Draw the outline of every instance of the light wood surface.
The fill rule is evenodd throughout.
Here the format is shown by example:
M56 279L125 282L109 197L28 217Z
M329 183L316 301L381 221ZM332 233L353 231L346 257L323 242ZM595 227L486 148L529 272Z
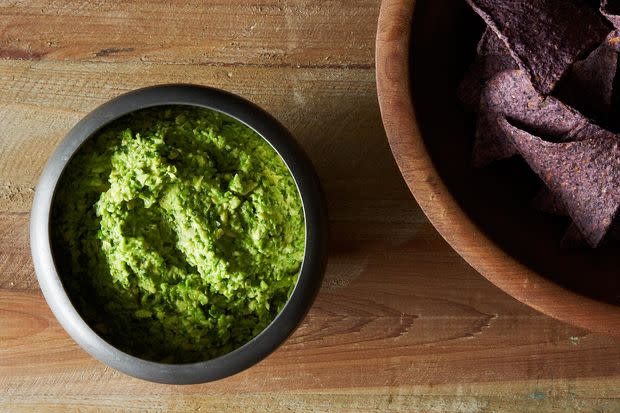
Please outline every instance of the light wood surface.
M373 46L379 1L197 2L171 2L35 1L0 1L0 190L0 412L193 411L222 412L524 412L620 412L620 341L558 322L515 301L488 282L459 257L429 224L410 194L392 158L381 122L375 89ZM165 82L192 82L225 88L258 103L283 122L300 141L316 165L328 198L332 236L328 271L320 295L302 326L285 345L254 368L219 382L184 387L153 384L127 377L93 360L68 338L51 314L38 289L29 256L28 214L34 186L47 157L69 128L86 113L113 96L138 87Z

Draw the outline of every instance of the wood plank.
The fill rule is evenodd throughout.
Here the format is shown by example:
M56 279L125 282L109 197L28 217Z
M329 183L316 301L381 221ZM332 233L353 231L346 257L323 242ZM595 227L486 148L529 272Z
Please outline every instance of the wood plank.
M15 1L0 1L0 58L87 61L123 61L236 66L240 65L359 68L372 66L374 33L378 11L378 2L374 0L291 1L255 0L241 2L192 0L114 1L109 2L80 0L60 1L35 0L27 2Z
M67 131L85 114L107 100L124 92L152 84L185 82L221 87L247 98L262 106L287 126L309 153L325 185L331 202L349 202L348 213L364 213L355 202L359 199L374 199L384 211L391 208L390 201L410 198L395 167L385 139L376 105L373 73L368 70L265 68L219 68L215 67L124 63L98 63L0 61L0 89L3 98L0 104L0 121L5 127L0 133L0 211L25 212L29 210L34 187L48 156ZM372 194L366 189L367 185L375 186L381 193ZM415 207L412 217L421 217L419 210ZM372 213L374 206L366 206L365 213ZM370 155L374 162L363 162Z
M326 409L351 403L353 393L363 395L360 400L376 400L378 404L367 406L368 411L378 411L387 406L387 394L394 397L388 411L401 411L406 402L422 407L439 403L447 408L452 403L469 403L473 406L507 406L521 400L520 409L528 405L558 409L572 400L609 410L610 406L620 406L620 347L617 340L589 333L552 320L514 301L485 281L462 261L438 236L429 224L356 223L335 221L333 225L334 239L327 282L303 325L283 347L251 370L212 384L178 387L151 384L124 376L92 359L72 342L54 319L38 291L0 290L0 338L4 350L0 352L0 404L16 410L48 407L57 403L57 409L80 406L91 407L142 400L132 407L138 410L145 402L167 410L178 410L198 402L227 411L251 411L252 404L285 408L291 402L306 407L321 400ZM338 270L351 267L347 262L363 263L346 285L328 281L339 277ZM402 239L386 242L397 226L406 227ZM251 394L243 402L231 396L239 392ZM205 397L204 393L225 395L218 399ZM594 378L607 378L593 387ZM24 216L12 214L8 218L18 220ZM493 394L492 388L505 389Z
M575 383L559 383L552 381L539 381L535 385L528 381L481 385L462 384L457 386L403 386L388 393L383 389L368 389L361 392L350 389L321 392L294 392L260 393L246 392L234 395L214 393L209 391L189 395L176 393L175 388L163 387L158 394L134 395L113 393L105 398L98 394L60 395L49 394L35 397L21 396L12 397L10 403L4 404L13 412L29 412L44 408L46 412L63 413L69 411L92 412L184 412L191 411L244 412L302 412L331 413L335 411L346 413L421 412L481 412L523 413L534 412L556 413L579 412L618 412L617 388L611 387L605 380L593 379Z
M37 290L38 286L36 282L30 254L28 231L28 216L24 213L0 213L0 290Z

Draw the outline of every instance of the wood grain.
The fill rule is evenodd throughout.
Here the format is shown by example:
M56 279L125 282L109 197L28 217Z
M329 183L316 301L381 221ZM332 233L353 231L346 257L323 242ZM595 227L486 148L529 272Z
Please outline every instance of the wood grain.
M255 65L275 67L301 67L368 68L372 66L372 51L377 11L376 0L293 1L261 0L237 2L224 1L178 0L132 1L36 0L32 1L2 1L0 5L0 58L44 60L94 61L98 62L121 61L216 65L220 66Z
M173 14L164 2L39 1L7 1L0 5L0 86L0 335L0 411L15 412L164 412L206 411L211 412L417 412L519 412L620 411L620 341L558 322L525 306L500 291L469 267L436 233L410 195L393 160L382 127L375 90L372 51L379 2L367 1L210 2L201 13L175 3ZM39 292L30 261L28 238L28 213L34 187L47 157L68 129L86 113L113 96L138 87L165 82L190 82L225 88L258 103L283 122L301 142L315 164L327 193L332 231L328 272L318 299L301 327L278 351L253 368L228 379L206 385L174 386L151 384L122 375L91 358L72 341L55 320ZM253 21L259 22L246 38L239 38L240 50L225 44ZM260 47L287 49L276 57L258 56ZM45 15L47 26L36 23Z
M521 411L528 406L537 411L560 411L574 401L609 412L618 407L618 372L620 357L617 341L564 325L520 305L483 280L440 240L430 225L410 223L398 231L388 223L333 222L334 242L329 278L305 323L279 351L249 371L210 385L178 387L147 384L108 369L81 351L56 323L37 290L1 291L0 304L3 351L0 357L0 401L9 411L55 405L57 409L77 407L95 410L100 407L128 406L138 411L146 406L159 406L156 410L181 411L200 402L215 409L233 411L269 408L280 411L295 407L311 410L316 403L320 411L402 411L403 405L423 409L437 406L437 411L460 411L457 407L489 412L492 406L508 411ZM348 261L367 262L348 286L330 285L329 280L339 276L336 269ZM415 262L415 270L404 272L398 262ZM391 242L385 239L396 231L409 236ZM204 392L221 396L204 397ZM235 394L246 394L240 400Z
M360 69L308 69L240 67L236 68L219 68L207 66L162 65L127 63L30 62L28 61L0 61L0 88L3 98L0 107L0 120L4 125L0 155L0 205L3 209L18 212L28 210L36 181L51 151L70 127L88 112L112 97L135 88L162 83L195 83L224 88L250 99L269 111L285 124L302 143L329 186L336 185L347 191L349 178L361 183L366 179L381 180L385 172L394 178L386 183L389 189L401 199L407 196L396 189L403 188L388 152L381 153L382 162L362 165L361 159L368 155L371 147L358 144L365 141L387 148L376 106L376 95L373 84L374 78L372 71ZM339 157L334 149L345 146L349 148L350 157ZM11 194L20 190L19 198ZM356 134L350 133L351 127L355 127Z

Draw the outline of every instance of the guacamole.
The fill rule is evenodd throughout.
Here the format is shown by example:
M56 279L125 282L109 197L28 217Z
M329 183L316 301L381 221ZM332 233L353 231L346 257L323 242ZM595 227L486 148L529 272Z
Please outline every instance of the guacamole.
M146 359L171 363L196 362L220 356L244 344L264 329L284 306L296 283L305 249L305 227L302 206L297 187L286 165L270 145L247 126L216 111L186 106L164 106L132 113L110 124L83 145L66 168L54 199L52 227L57 265L67 292L81 314L96 332L112 344L129 353Z

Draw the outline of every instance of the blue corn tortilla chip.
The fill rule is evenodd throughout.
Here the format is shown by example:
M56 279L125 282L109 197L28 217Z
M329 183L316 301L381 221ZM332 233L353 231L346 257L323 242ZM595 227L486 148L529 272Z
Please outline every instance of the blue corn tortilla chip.
M481 168L495 161L507 158L517 154L516 149L498 122L502 114L483 107L478 115L476 129L475 137L472 154L472 162L474 167Z
M577 0L466 0L470 5L505 44L520 67L528 74L535 88L544 94L549 94L571 65L584 54L589 52L604 40L610 30L607 23L601 15Z
M478 55L461 82L456 94L465 107L473 111L479 110L480 96L486 82L498 73L506 70L519 68L517 64L504 44L495 34L493 31L487 28L478 44L477 49Z
M575 249L587 247L588 243L579 229L578 226L573 223L568 227L560 243L560 247L568 249Z
M555 143L546 141L515 126L505 119L499 121L515 147L526 162L552 192L561 199L574 223L590 246L595 247L601 242L611 227L620 206L620 137L616 135L603 136L585 139L580 141Z
M507 139L505 130L498 122L505 117L509 118L524 126L529 131L538 135L550 136L559 141L579 140L588 137L609 135L609 132L592 123L580 113L551 96L544 96L534 89L527 75L522 70L511 70L499 73L487 82L480 99L480 111L478 115L477 127L473 152L473 162L475 167L482 167L493 161L509 157L517 153L511 141Z
M596 124L602 121L612 128L620 128L620 100L620 84L618 54L620 50L620 0L567 0L466 0L488 25L477 47L477 57L459 87L458 94L465 106L479 112L473 158L474 166L483 166L492 161L520 154L546 185L532 201L532 206L546 213L568 216L572 221L561 242L563 248L580 248L587 245L594 247L607 240L620 240L620 190L614 186L620 182L620 136Z
M510 55L510 51L505 44L496 34L493 30L487 27L480 40L477 46L477 51L478 55L482 56L491 55Z
M620 30L614 30L614 31L610 33L606 39L607 46L613 50L617 52L620 52Z
M559 83L554 94L564 102L590 117L601 120L607 120L610 113L611 108L618 61L618 54L613 44L617 38L613 32L586 58L574 63Z
M531 201L531 206L536 209L542 212L553 215L563 216L567 215L566 207L561 199L559 198L545 186L543 186Z
M567 216L568 214L565 206L563 202L555 193L551 191L544 185L532 200L530 205L534 208L544 213L559 216ZM587 247L587 242L577 226L573 222L565 232L560 244L562 248L580 248Z
M480 102L480 96L485 84L495 75L505 70L516 69L517 65L511 55L506 55L492 54L490 55L478 56L464 77L458 88L457 96L467 109L474 110L478 110Z
M616 29L620 29L620 0L601 0L600 10L601 14L611 22Z

